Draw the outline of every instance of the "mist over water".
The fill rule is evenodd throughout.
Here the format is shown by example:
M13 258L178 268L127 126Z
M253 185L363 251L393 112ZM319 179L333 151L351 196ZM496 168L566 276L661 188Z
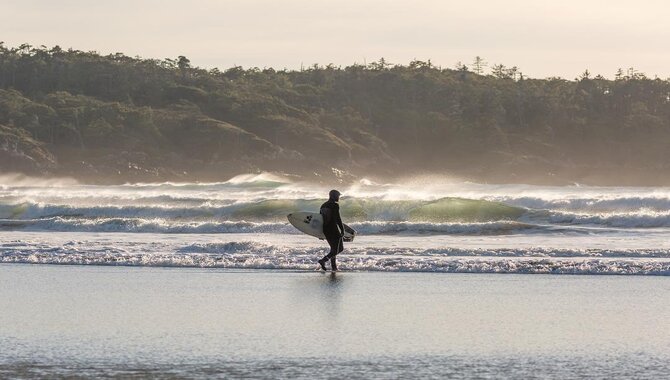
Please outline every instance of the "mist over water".
M670 248L664 238L670 230L670 188L501 185L475 184L442 177L419 177L393 183L379 183L366 179L338 188L344 194L340 202L343 219L359 233L356 241L348 245L343 260L351 260L348 268L360 270L387 270L520 272L670 274ZM296 211L316 211L327 196L329 187L296 181L279 175L265 173L236 176L228 181L215 183L166 183L107 186L82 185L70 180L32 180L28 178L1 178L0 191L0 261L120 265L214 266L218 267L311 269L313 258L322 253L323 243L300 233L287 222L286 215ZM162 234L170 243L152 249L146 242ZM575 258L608 258L605 262L575 264ZM538 257L547 259L549 264L536 262ZM479 258L473 263L458 258ZM68 238L58 242L57 236Z

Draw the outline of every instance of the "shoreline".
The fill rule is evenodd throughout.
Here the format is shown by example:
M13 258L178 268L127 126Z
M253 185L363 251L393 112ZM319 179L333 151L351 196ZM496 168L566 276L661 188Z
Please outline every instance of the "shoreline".
M224 267L157 265L125 264L114 264L110 263L104 264L52 263L10 262L4 262L0 261L0 266L9 266L13 265L22 266L26 266L83 267L118 268L144 268L149 269L192 270L197 269L216 272L249 273L262 272L281 273L319 273L325 275L333 275L351 273L364 274L362 273L377 274L427 274L450 275L488 275L531 276L542 276L561 277L566 276L589 277L587 276L600 277L670 277L670 273L584 273L520 272L478 272L456 271L452 272L435 270L431 271L427 270L397 270L393 271L375 270L363 270L357 269L353 270L341 269L335 272L318 270L317 258L315 258L315 270L292 268L260 268Z

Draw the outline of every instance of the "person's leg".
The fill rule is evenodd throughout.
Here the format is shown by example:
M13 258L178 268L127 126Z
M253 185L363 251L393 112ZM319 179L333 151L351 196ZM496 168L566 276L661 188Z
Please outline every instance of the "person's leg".
M326 260L327 262L327 257L321 258L323 259L318 260L318 265L319 263L320 267L323 271L327 271L327 269L325 265Z
M332 271L337 271L336 255L342 252L343 250L343 239L340 237L338 237L336 245L336 247L331 246L331 251L328 256L330 256L331 268Z
M320 260L318 262L321 267L324 271L326 270L325 265L325 264L330 258L331 262L331 269L335 258L334 260L335 255L340 252L338 252L338 248L339 244L337 239L332 237L327 236L326 239L330 247L330 252L326 255ZM336 269L336 265L335 263L335 267Z
M331 268L332 271L337 271L336 255L334 255L334 256L330 258Z

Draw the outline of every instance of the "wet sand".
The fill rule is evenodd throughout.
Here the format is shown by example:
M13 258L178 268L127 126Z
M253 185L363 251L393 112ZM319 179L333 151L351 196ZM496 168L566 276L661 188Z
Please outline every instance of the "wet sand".
M1 264L0 275L0 377L119 376L234 377L276 378L405 377L603 377L654 378L670 372L670 332L668 328L670 277L625 276L578 276L355 272L325 273L293 271Z

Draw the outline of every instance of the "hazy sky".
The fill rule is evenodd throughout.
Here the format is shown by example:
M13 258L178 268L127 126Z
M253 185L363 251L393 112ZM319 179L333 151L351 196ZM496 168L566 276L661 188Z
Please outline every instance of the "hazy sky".
M187 56L195 66L227 68L233 65L297 69L314 63L344 65L374 61L383 56L392 63L407 63L413 59L430 60L438 66L453 67L458 60L469 64L477 54L488 62L520 67L525 74L534 77L560 76L572 79L587 68L593 73L612 77L618 67L634 67L651 76L670 77L670 3L666 0L509 0L505 1L431 0L384 1L376 0L108 0L0 0L0 40L11 47L24 43L97 51L104 54L118 52L150 58Z

